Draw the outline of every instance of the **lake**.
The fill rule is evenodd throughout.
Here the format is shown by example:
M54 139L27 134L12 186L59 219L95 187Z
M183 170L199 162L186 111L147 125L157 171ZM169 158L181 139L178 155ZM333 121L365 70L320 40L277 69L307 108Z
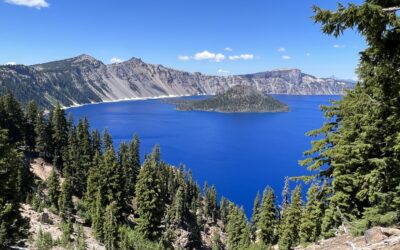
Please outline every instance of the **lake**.
M268 185L274 188L279 200L285 176L293 176L307 174L306 170L298 165L298 160L303 159L303 152L310 148L311 139L305 136L306 132L320 127L324 121L322 113L319 106L329 104L330 100L341 98L337 96L301 96L275 95L276 98L289 105L291 111L287 113L267 113L259 114L255 113L235 114L204 112L186 112L176 111L173 104L166 103L159 100L129 101L91 105L67 109L75 118L88 116L91 127L101 130L108 128L113 137L116 148L121 141L129 141L135 132L139 134L141 141L141 150L142 156L146 153L150 153L155 144L160 144L162 160L177 166L182 163L192 170L194 177L202 187L205 181L216 186L219 196L223 195L235 203L242 204L246 210L247 216L251 214L254 197L259 189L260 193Z

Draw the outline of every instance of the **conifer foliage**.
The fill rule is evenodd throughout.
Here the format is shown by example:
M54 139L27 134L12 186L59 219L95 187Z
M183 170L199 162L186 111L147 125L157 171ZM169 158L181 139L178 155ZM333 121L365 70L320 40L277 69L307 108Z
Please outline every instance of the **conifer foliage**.
M339 5L336 11L324 10L318 7L314 7L315 14L314 21L322 24L322 32L337 37L342 35L346 29L355 29L364 37L367 43L367 47L361 54L360 62L358 70L359 80L354 90L349 91L340 101L334 102L332 107L323 107L327 121L320 129L310 132L311 136L322 135L320 140L313 142L312 149L305 153L311 158L304 160L301 165L307 166L311 170L320 172L315 176L318 180L329 184L330 191L328 199L328 206L324 214L322 229L322 234L326 237L333 236L337 228L348 221L353 232L360 233L373 225L390 225L400 221L394 205L397 193L397 188L400 182L400 167L398 159L400 136L400 108L399 104L400 74L398 70L400 66L400 38L398 30L400 24L399 17L395 12L385 11L386 8L398 5L398 1L374 0L367 0L359 5L351 4L347 6Z

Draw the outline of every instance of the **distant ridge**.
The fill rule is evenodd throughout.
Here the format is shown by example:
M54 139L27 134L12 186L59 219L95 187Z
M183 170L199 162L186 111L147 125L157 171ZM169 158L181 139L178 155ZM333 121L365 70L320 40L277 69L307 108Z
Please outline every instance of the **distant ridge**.
M192 73L168 68L162 65L148 64L137 58L132 58L126 61L107 65L89 55L83 54L76 57L45 63L28 66L22 65L6 65L0 66L0 95L8 90L12 91L21 102L25 104L30 100L34 100L41 106L47 108L53 106L58 102L65 106L69 106L81 104L139 98L148 98L164 96L211 95L222 91L236 85L252 86L267 94L321 95L341 95L345 89L354 87L352 82L327 78L320 78L305 74L298 69L287 69L262 72L251 74L228 76L211 76L198 73Z

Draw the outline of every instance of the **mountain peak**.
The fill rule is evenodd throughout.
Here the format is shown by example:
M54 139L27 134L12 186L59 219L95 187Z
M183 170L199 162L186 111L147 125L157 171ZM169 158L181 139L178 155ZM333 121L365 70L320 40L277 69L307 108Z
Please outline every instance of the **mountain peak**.
M76 63L84 61L94 63L102 63L102 62L95 58L87 54L82 54L76 57L72 58L75 63Z
M143 63L143 62L141 58L133 57L129 59L128 62L135 63Z

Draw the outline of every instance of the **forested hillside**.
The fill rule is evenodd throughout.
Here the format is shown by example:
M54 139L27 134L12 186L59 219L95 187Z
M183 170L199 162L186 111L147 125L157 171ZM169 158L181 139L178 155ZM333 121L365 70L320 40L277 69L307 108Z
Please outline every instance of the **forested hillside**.
M241 86L237 85L232 87L227 90L217 94L218 95L202 100L172 100L176 105L176 110L187 111L193 110L219 112L231 113L252 112L287 112L289 109L287 105L277 100L270 96L264 94L255 88L248 86Z

